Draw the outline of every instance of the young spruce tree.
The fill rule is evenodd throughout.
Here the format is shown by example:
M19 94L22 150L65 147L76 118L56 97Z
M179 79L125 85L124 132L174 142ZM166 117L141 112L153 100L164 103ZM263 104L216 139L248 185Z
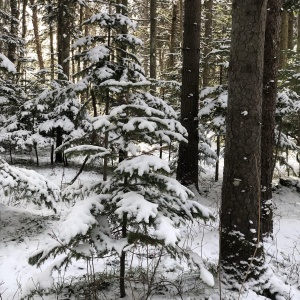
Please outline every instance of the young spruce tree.
M106 254L120 256L120 297L126 297L125 276L126 251L137 245L149 245L166 249L173 255L191 254L190 250L186 251L178 246L181 236L180 227L197 217L210 218L212 214L204 207L193 199L193 193L170 176L171 171L167 162L152 154L143 150L141 144L159 145L161 141L169 145L171 141L186 142L186 130L177 120L175 111L162 100L144 91L149 82L146 80L143 69L134 53L134 47L142 42L129 33L119 33L118 27L126 25L128 30L134 30L137 25L127 17L115 11L113 6L95 15L84 23L98 26L99 36L82 37L74 46L86 47L85 51L78 55L88 63L84 75L74 88L83 90L91 86L95 93L105 104L106 114L93 118L93 127L91 133L97 136L98 145L85 144L76 139L77 146L65 150L65 155L89 154L93 157L108 157L113 158L121 152L124 156L113 171L111 176L92 184L75 182L64 191L65 200L76 201L68 216L61 224L52 247L38 252L31 258L30 262L39 264L46 260L50 254L67 253L62 263L67 263L73 257L89 259L93 257L102 257ZM103 32L109 33L107 38L103 38ZM121 47L125 43L128 47ZM119 54L126 49L126 53ZM204 266L200 265L202 272Z

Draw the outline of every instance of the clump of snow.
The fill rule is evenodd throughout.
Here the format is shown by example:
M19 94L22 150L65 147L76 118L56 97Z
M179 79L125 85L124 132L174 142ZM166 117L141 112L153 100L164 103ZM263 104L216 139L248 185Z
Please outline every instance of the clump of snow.
M145 221L143 222L149 223L149 218L154 218L157 216L158 210L157 211L158 204L152 203L148 201L141 195L135 192L129 192L127 193L126 193L121 196L121 200L118 201L117 205L119 208L115 210L115 213L119 215L121 217L125 213L127 213L129 217L134 217L135 221L139 223L140 222Z
M5 69L7 71L12 73L16 73L17 72L15 67L13 63L4 55L0 53L0 67Z

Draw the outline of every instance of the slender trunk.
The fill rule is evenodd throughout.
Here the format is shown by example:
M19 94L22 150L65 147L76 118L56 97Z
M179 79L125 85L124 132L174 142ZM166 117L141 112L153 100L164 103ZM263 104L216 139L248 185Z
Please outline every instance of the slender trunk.
M220 149L220 137L221 139L220 135L217 135L217 146L216 153L217 157L215 171L215 181L216 183L219 179L219 165Z
M54 147L55 135L55 129L52 129L52 138L53 140L51 145L50 160L52 166L54 163L55 145Z
M103 181L107 181L108 175L108 158L106 155L104 158L103 175ZM105 105L105 114L108 115L109 113L109 91L106 92ZM107 148L108 148L109 145L108 140L108 134L109 133L105 132L104 139L104 147Z
M22 13L22 39L25 39L27 32L27 27L26 16L26 12L28 1L29 0L23 0Z
M72 3L65 0L58 0L58 8L57 31L57 55L58 63L62 68L64 74L69 80L70 72L70 60L69 62L70 50L71 35L72 27L71 16L70 14L72 10ZM63 80L66 78L60 73L58 75L58 79Z
M64 80L69 79L70 75L70 62L69 58L70 54L70 47L72 27L72 20L73 4L71 1L63 0L59 0L58 3L57 33L57 56L58 64L61 68L61 70L58 74L58 80ZM63 130L60 126L56 130L56 148L62 145L63 141ZM60 151L56 151L56 162L60 163L64 163L63 157L63 153Z
M290 50L294 49L293 48L293 40L294 38L293 33L294 29L293 31L294 23L294 15L293 11L289 11L288 14L288 40L287 45L288 43L287 48Z
M146 29L149 25L149 0L143 0L143 18L144 20L143 25ZM145 58L143 61L143 65L146 76L148 76L149 72L149 62L148 58ZM147 54L146 56L148 56Z
M34 147L36 158L36 163L38 167L39 165L39 159L37 145L38 144L34 143Z
M286 10L282 11L281 25L280 44L280 50L279 63L279 67L280 69L284 69L286 65L286 61L287 57L286 51L288 46L288 14Z
M63 139L63 131L61 127L57 127L56 130L56 148L57 148L62 145ZM55 161L57 163L63 163L64 161L63 157L63 153L62 151L58 151L56 152Z
M298 11L298 15L297 26L297 51L300 52L300 11Z
M55 61L54 44L54 35L53 24L51 23L49 23L49 33L50 51L50 63L51 75L51 80L54 80L55 68Z
M205 8L205 27L204 44L204 48L203 52L204 58L204 66L202 75L203 79L203 87L205 87L209 85L210 78L209 73L209 60L207 56L209 53L211 48L210 44L212 39L212 34L213 18L212 20L213 14L213 0L207 0L204 2Z
M157 38L157 0L150 0L150 78L155 79L156 79L156 62L157 58L156 58Z
M10 26L10 35L11 35L13 40L14 40L12 43L8 42L8 52L7 57L14 63L18 62L17 61L17 45L16 41L18 37L19 21L19 16L18 1L16 0L11 0L9 1L10 5L10 11L11 15Z
M16 42L18 37L19 23L19 16L18 1L16 0L10 0L10 11L11 15L10 24L10 34L12 37L12 42L8 42L8 51L7 56L9 60L15 64L17 63L17 44Z
M126 259L126 252L124 251L122 251L120 259L120 298L124 298L126 297L125 282L125 277ZM122 238L126 238L127 236L127 213L124 213L122 223Z
M183 27L184 11L184 4L183 0L179 0L179 28L180 40L180 44L183 45Z
M286 155L287 169L287 175L290 176L290 169L288 165L289 157L289 151L287 147L286 151Z
M268 0L268 5L265 38L264 61L263 93L262 112L262 127L261 150L261 170L262 202L262 234L271 236L273 231L272 191L272 183L274 159L275 135L275 117L277 94L277 92L278 54L279 46L280 30L281 0Z
M9 148L10 160L11 164L13 164L12 151L12 144L11 143L9 144Z
M177 19L178 7L177 3L174 3L172 7L172 16L171 29L169 49L170 53L169 52L168 64L168 68L174 68L175 62L175 50L176 40L176 36L177 30L176 32L177 26Z
M35 48L38 59L39 68L42 69L44 69L44 62L42 54L42 48L40 38L39 28L38 21L38 12L37 5L35 2L35 0L30 0L30 2L32 13L32 23L33 27L35 44L36 48Z
M198 116L199 94L199 70L200 48L200 12L201 6L200 1L197 0L185 1L184 24L183 57L182 80L181 109L181 124L187 129L188 135L188 144L180 142L179 151L177 173L177 178L182 184L186 185L194 184L198 189L198 144L199 140L198 131Z
M220 150L221 144L220 146L221 140L220 132L217 137L217 148L216 150L217 158L215 170L215 181L217 182L219 178L219 164ZM220 69L220 73L219 84L222 85L223 83L223 68L221 64Z
M26 11L28 2L28 0L23 0L22 5L22 23L21 36L24 41L27 33L27 32ZM21 64L18 64L17 67L17 73L22 73L21 68ZM25 83L25 89L26 87L26 80L25 75L23 79L24 79Z
M80 23L79 28L80 32L82 32L82 27L84 11L82 10L84 9L82 5L80 5L79 16L79 25ZM81 79L78 77L80 76L78 72L80 71L81 67L81 59L82 58L78 57L77 62L77 71L78 75L77 76L77 80ZM78 47L78 53L81 53L82 51L82 47Z

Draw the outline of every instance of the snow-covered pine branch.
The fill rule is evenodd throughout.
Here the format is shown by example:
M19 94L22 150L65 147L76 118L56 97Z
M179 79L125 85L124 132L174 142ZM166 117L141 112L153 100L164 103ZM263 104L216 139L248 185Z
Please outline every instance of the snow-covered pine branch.
M44 205L47 207L56 211L56 207L57 203L60 199L60 189L54 184L43 176L32 170L11 166L2 159L0 161L0 187L1 185L0 193L2 193L3 200L6 197L12 198L14 202L26 200L27 204L31 202L38 206Z

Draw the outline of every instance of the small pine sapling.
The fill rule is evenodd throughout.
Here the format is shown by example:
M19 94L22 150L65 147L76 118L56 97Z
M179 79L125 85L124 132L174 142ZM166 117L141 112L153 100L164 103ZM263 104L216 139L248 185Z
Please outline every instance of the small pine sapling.
M114 255L120 258L120 291L125 287L125 273L126 251L138 245L149 245L166 249L173 256L191 256L190 250L185 251L179 247L182 232L180 228L197 217L207 219L212 217L212 212L193 199L193 193L170 176L171 171L167 162L151 153L154 151L145 151L143 145L155 148L162 142L169 145L173 142L186 142L186 129L178 122L176 112L161 99L143 91L149 83L145 77L143 69L133 52L134 46L140 44L140 40L129 34L120 35L115 27L126 25L133 30L136 25L127 17L118 13L102 12L91 17L85 24L97 24L109 32L106 42L100 37L89 36L76 41L75 47L87 46L87 50L78 55L88 62L82 79L73 85L73 89L82 91L91 86L97 96L102 95L105 105L105 114L93 118L91 131L80 139L74 139L64 145L66 155L88 155L92 160L95 156L114 159L119 156L119 161L111 175L97 182L89 183L76 181L65 189L62 197L74 205L55 233L53 244L36 252L30 259L29 263L40 265L52 255L65 254L62 264L69 264L73 258L91 259ZM86 144L92 134L100 144L94 145ZM126 49L126 55L113 55L123 50ZM112 30L116 30L115 34L111 37ZM128 47L121 47L124 42Z

